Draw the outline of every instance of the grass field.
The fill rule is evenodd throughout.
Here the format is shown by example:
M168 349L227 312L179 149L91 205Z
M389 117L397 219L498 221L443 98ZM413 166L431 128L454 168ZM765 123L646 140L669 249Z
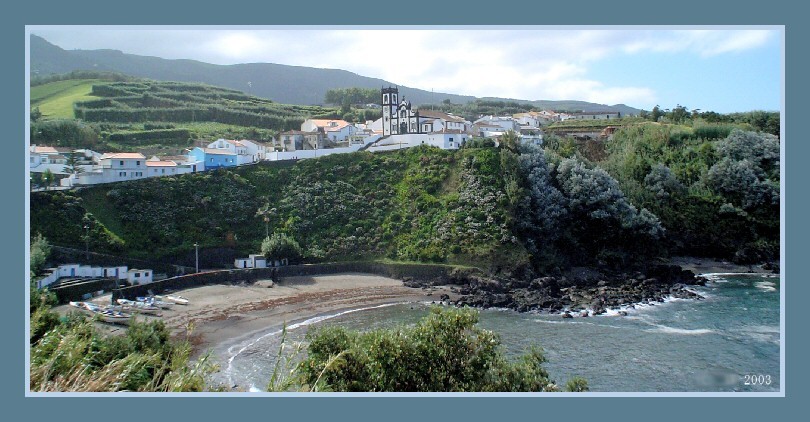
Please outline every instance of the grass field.
M74 117L73 108L74 101L84 101L99 98L91 95L92 85L104 81L98 80L66 80L54 82L32 87L30 93L31 107L39 107L43 119L70 119Z

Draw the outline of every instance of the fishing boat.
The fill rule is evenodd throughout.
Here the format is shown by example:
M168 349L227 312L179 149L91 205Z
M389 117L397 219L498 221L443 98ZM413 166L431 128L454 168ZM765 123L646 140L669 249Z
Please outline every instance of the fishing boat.
M161 308L151 304L144 302L133 301L125 299L117 299L117 303L119 304L121 309L117 309L117 310L148 314L160 316L160 312Z
M165 309L170 309L175 303L158 300L152 296L147 297L136 297L136 302L142 303L160 308Z
M128 325L133 315L126 313L108 308L103 308L96 313L101 320L108 323L117 324Z
M181 296L175 295L170 295L160 296L156 295L155 298L159 300L162 300L177 304L183 305L187 305L189 304L189 300L188 299Z
M113 309L110 307L102 307L90 302L69 302L70 305L79 309L96 317L97 316L100 320L108 323L128 325L131 318L130 314Z

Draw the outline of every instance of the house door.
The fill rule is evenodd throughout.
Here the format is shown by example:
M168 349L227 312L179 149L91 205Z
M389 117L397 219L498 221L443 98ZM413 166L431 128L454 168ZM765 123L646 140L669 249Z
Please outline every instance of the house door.
M71 277L75 276L75 268L71 268Z

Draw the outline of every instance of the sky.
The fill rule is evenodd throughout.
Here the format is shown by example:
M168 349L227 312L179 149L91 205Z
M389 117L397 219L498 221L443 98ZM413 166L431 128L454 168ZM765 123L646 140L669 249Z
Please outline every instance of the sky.
M64 49L117 49L126 53L174 59L190 59L222 65L260 62L347 70L364 76L380 78L399 85L454 94L534 100L579 100L611 105L620 103L648 110L658 104L663 110L678 106L724 113L755 110L777 110L781 109L783 67L781 27L596 27L590 28L540 27L382 27L357 29L350 27L231 27L83 27L32 27L31 32Z

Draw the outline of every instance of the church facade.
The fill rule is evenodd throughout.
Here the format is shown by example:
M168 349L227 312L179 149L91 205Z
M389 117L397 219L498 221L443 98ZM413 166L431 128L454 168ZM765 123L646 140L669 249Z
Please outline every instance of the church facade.
M382 120L383 136L406 134L416 134L423 133L421 130L418 110L412 110L411 103L403 98L399 98L398 88L387 87L381 89L381 102L383 114Z

